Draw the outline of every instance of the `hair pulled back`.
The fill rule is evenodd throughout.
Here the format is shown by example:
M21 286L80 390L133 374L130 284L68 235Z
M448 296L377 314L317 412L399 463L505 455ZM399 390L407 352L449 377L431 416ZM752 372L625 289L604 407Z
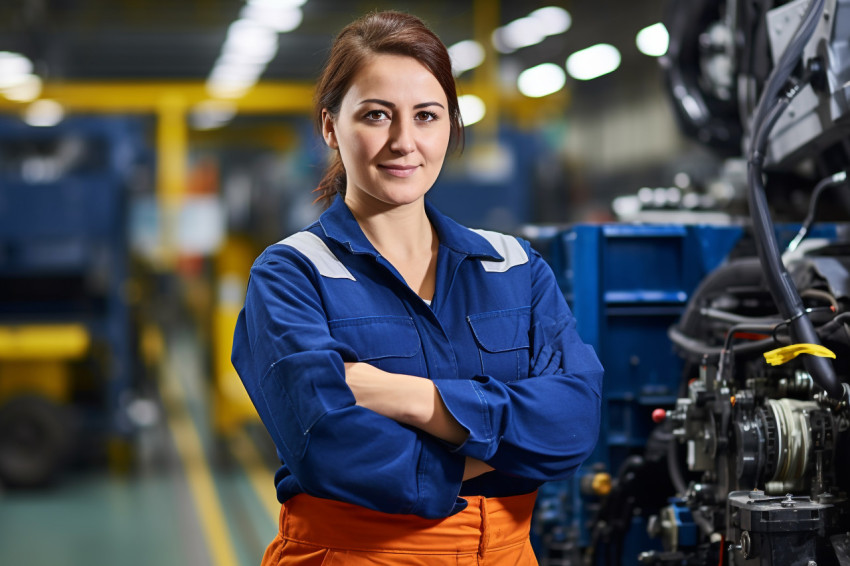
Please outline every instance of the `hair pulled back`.
M314 100L314 120L318 130L322 132L322 112L324 108L335 118L339 113L342 101L355 75L371 56L382 54L399 55L412 57L429 70L438 81L447 98L450 124L450 149L463 142L463 129L450 57L444 44L418 17L395 11L383 11L368 14L347 25L336 38L332 46L328 59L318 80ZM318 195L315 202L322 201L325 207L329 206L337 194L345 196L346 174L338 150L315 191Z

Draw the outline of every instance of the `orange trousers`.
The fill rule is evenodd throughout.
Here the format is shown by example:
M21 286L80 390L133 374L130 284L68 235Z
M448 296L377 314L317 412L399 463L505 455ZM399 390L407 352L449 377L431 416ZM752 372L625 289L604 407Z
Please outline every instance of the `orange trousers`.
M497 498L467 497L468 506L464 511L444 519L431 520L412 515L400 515L378 512L354 505L300 494L287 501L281 508L279 533L265 551L261 566L364 566L369 565L404 566L538 566L529 539L530 524L536 493L525 495Z

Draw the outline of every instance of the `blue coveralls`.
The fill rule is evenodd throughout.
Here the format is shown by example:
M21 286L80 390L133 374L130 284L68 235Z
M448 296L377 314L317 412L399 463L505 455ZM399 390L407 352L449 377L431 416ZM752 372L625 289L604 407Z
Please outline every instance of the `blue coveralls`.
M426 211L439 239L435 292L431 306L410 289L396 270L371 245L342 199L338 197L314 224L268 248L254 261L245 303L237 323L232 360L277 449L282 465L274 477L281 503L300 493L356 504L374 510L436 518L452 515L467 506L462 495L507 496L533 492L543 481L565 478L573 473L594 448L599 428L602 368L592 348L581 341L575 329L575 321L546 262L523 240L493 232L472 230L459 225L426 203ZM470 432L467 442L457 447L359 406L345 382L344 362L364 361L383 370L432 379L451 414ZM465 456L481 459L497 470L462 483Z

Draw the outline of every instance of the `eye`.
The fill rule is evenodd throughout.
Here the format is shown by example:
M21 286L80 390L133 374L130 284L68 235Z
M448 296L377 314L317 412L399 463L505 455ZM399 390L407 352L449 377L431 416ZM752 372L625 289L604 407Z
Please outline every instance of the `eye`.
M438 115L431 111L420 111L416 116L417 121L430 122L439 119Z
M371 110L367 112L364 116L365 119L369 121L378 121L389 118L389 117L386 111L378 109L374 109L376 110Z

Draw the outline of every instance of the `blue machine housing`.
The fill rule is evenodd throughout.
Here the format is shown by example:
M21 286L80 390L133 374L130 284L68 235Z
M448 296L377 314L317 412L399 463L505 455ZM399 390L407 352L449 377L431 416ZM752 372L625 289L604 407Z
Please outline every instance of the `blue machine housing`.
M123 393L132 386L134 362L131 316L126 295L129 272L127 228L128 178L144 144L140 122L124 118L74 117L50 128L34 128L12 118L0 118L0 325L76 323L84 326L91 337L92 347L98 358L89 365L100 366L95 391L87 393L83 404L88 410L79 413L86 432L107 430L125 435L131 428L119 409Z
M678 320L692 291L711 270L722 262L742 236L743 228L736 226L611 225L578 225L555 236L550 245L550 262L563 292L577 320L577 328L584 341L593 346L605 369L602 403L602 424L596 449L580 471L569 481L548 483L541 489L535 526L539 554L569 553L590 545L593 516L601 498L582 491L581 484L585 476L603 471L614 475L629 455L642 453L653 426L651 415L654 408L669 408L675 405L683 365L667 337L667 329ZM643 524L635 524L631 531L635 539L626 543L625 555L637 556L637 552L652 547ZM636 515L633 522L642 523L644 519Z

